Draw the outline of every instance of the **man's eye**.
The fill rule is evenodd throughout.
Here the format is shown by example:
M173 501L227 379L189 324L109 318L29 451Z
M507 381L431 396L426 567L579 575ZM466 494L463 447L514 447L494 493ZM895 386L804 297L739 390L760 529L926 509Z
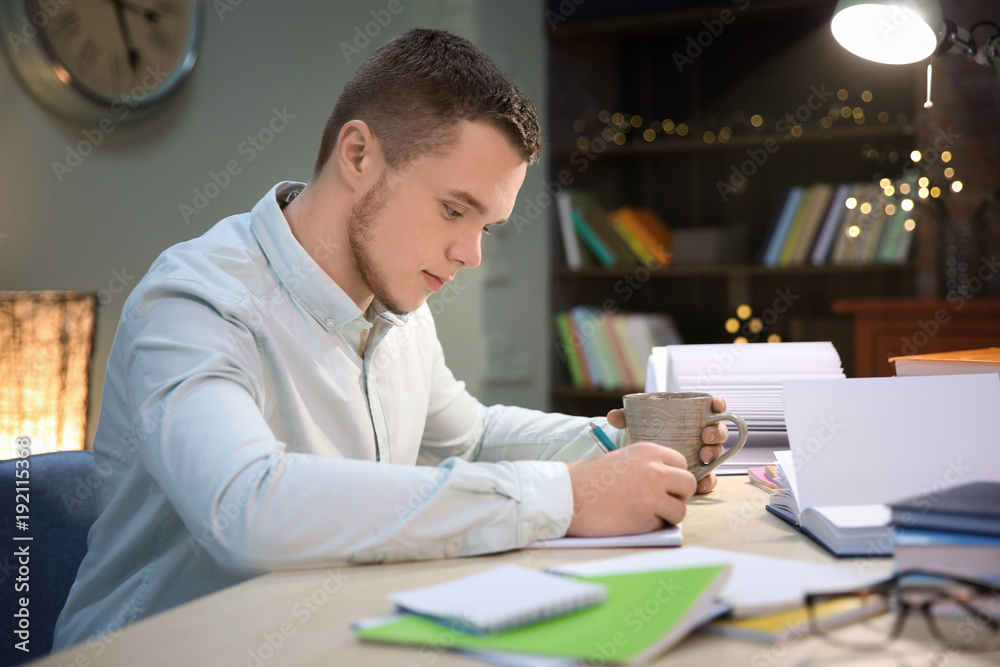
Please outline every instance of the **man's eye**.
M444 205L446 216L450 218L454 218L461 217L462 213L447 205Z
M489 224L488 226L484 226L482 230L484 234L489 235L491 235L490 228Z

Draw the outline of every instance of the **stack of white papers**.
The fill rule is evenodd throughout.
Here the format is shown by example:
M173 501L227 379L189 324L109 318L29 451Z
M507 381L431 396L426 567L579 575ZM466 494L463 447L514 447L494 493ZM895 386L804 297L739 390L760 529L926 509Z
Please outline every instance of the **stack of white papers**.
M656 550L603 560L566 564L555 567L551 571L574 576L592 576L671 569L712 564L728 564L731 568L729 577L719 595L719 600L727 605L732 617L741 618L792 609L802 606L805 593L850 589L885 577L881 568L861 568L803 562L792 560L703 547L686 546L680 549Z
M785 343L674 345L653 348L647 367L646 392L704 392L725 397L728 411L740 415L747 422L749 433L745 447L716 470L716 474L744 474L748 467L767 465L773 462L773 450L788 451L788 441L781 397L782 382L792 379L833 379L845 377L839 355L831 342L797 342ZM730 437L726 444L727 448L735 442L737 430L729 424Z
M845 377L839 355L831 342L788 343L677 345L654 348L649 360L646 391L689 392L704 392L725 397L729 411L740 415L747 423L750 432L785 432L781 390L783 381L793 379L832 379Z

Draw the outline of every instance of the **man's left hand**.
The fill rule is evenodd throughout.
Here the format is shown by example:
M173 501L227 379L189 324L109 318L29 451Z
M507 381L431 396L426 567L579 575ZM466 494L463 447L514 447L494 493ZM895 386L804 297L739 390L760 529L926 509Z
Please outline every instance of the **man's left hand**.
M721 456L724 450L722 444L728 439L728 430L726 425L721 422L714 425L707 426L702 433L702 440L707 444L700 449L700 457L703 462L708 463ZM625 429L626 425L625 413L623 409L613 409L607 415L607 419L610 425L619 429ZM712 491L717 483L717 478L714 472L709 474L698 482L697 493L702 494ZM726 411L726 402L724 398L714 395L712 405L713 412L720 413Z

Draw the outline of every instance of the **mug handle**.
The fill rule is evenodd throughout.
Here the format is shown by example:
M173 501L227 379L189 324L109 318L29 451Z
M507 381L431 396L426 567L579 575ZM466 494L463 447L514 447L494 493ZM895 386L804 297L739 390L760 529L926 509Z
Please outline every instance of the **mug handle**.
M737 425L739 435L735 443L722 455L709 463L702 463L694 472L695 479L699 481L719 466L738 452L744 445L747 439L748 433L748 429L745 420L738 415L727 412L722 413L715 413L709 416L706 420L706 426L715 424L721 421L730 421Z

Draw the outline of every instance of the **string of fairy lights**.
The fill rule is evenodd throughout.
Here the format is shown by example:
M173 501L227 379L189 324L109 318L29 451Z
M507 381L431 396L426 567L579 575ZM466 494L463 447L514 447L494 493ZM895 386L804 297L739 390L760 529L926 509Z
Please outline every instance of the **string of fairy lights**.
M725 144L739 134L775 132L786 138L800 138L808 132L824 131L848 123L859 126L872 122L886 127L893 118L887 110L866 110L864 105L871 105L875 95L869 90L860 91L860 104L848 103L851 96L847 89L841 88L836 93L837 102L827 106L826 114L799 113L805 106L787 115L770 118L758 113L748 114L738 109L723 117L706 116L697 128L690 120L656 119L647 122L641 115L601 110L597 118L604 126L598 135L602 141L622 146L630 140L651 143L682 139L692 143L700 130L703 144ZM916 230L915 204L922 199L938 199L948 191L959 194L964 187L951 163L952 151L928 149L929 155L912 149L902 175L895 179L881 178L877 188L870 188L864 197L848 196L842 204L848 209L858 209L862 216L858 223L849 225L843 232L849 237L857 238L869 229L873 220L882 215L891 216L899 211L915 213L904 220L903 227L907 233ZM726 319L725 328L729 334L740 334L733 339L735 343L749 343L746 333L758 341L767 326L760 317L755 317L750 305L742 304L736 308L736 316ZM898 164L901 156L893 145L880 149L865 143L861 149L861 159ZM581 118L573 122L573 129L577 134L576 147L584 152L594 147L597 137L587 136L588 122ZM906 136L915 132L906 113L896 113L895 122ZM780 334L772 333L765 338L769 342L781 342ZM945 165L940 171L930 173L934 166ZM944 180L941 186L931 181L938 181L939 174Z
M841 89L836 93L838 103L829 105L827 113L819 116L803 104L804 113L794 112L771 119L757 113L747 115L743 110L735 110L724 117L708 116L701 121L701 139L705 144L725 143L732 139L735 133L747 128L761 132L771 129L790 134L795 138L802 137L810 120L820 130L832 129L838 121L850 121L857 125L865 125L870 119L863 106L852 106L846 103L850 95L846 89ZM598 113L598 120L605 125L600 134L604 141L622 145L641 130L641 139L651 143L669 136L686 137L696 131L691 121L677 121L671 118L655 119L647 124L641 115L603 110ZM580 135L576 142L577 148L587 151L593 138L581 135L587 130L588 122L581 118L573 122L573 129ZM886 125L891 121L891 114L883 109L874 115L879 124ZM871 103L874 98L872 91L864 90L859 94L863 104ZM905 114L896 114L896 123L906 126L909 121ZM787 127L775 127L790 118L793 122L787 122ZM870 147L863 150L866 154L870 152Z
M751 131L764 132L769 129L799 138L806 134L805 126L813 114L793 114L767 119L761 114L747 115L743 110L736 110L721 119L708 115L701 123L702 130L701 139L705 144L726 143L737 133L746 130L748 123ZM641 129L641 139L648 143L667 140L671 137L686 138L695 131L693 123L669 118L652 120L647 125L641 115L603 110L598 113L598 120L605 125L599 134L603 141L623 145ZM869 119L869 114L861 104L854 106L848 103L850 92L842 87L836 92L837 102L829 105L826 114L813 120L819 131L831 129L838 123L851 122L856 125L865 125ZM848 198L844 204L851 209L860 204L862 213L866 215L877 206L883 207L888 215L892 215L898 206L909 212L913 207L912 197L907 197L912 187L909 183L883 178L879 184L886 198L899 194L895 200L858 202L856 198ZM882 151L866 143L861 150L861 159L898 163L900 154L891 145ZM916 182L916 196L921 199L941 197L943 190L940 186L932 184L929 176L923 175ZM572 126L579 135L576 140L577 148L585 151L591 148L594 138L583 135L588 125L584 119L577 119ZM956 178L955 169L949 164L942 172L947 188L956 194L962 190L963 184ZM913 134L913 129L906 114L898 113L895 120L906 134ZM909 155L911 162L919 169L926 169L921 151L913 150ZM879 125L887 125L892 117L888 111L872 112ZM872 104L875 95L869 90L863 90L859 96L862 104ZM933 157L946 164L952 160L952 153L946 150ZM862 226L856 225L845 230L848 235L855 237L863 232ZM905 223L905 230L913 231L917 222L911 216ZM797 120L803 115L811 116L796 123L787 122L788 117ZM786 121L784 127L778 127L782 121Z

